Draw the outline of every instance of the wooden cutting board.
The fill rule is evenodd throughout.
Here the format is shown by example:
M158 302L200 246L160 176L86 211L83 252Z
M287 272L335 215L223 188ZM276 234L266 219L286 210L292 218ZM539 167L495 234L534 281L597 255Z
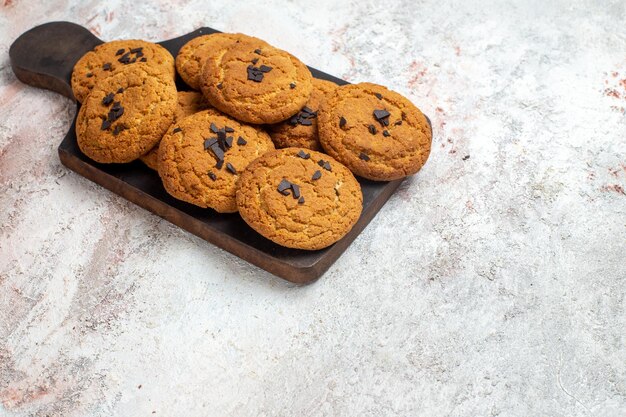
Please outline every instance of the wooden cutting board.
M260 236L245 223L238 214L221 214L209 209L204 209L176 200L166 193L157 173L138 161L127 164L98 164L87 157L78 149L74 122L58 148L59 156L64 165L79 174L180 227L229 252L280 277L295 283L309 283L320 277L339 257L372 219L403 181L375 182L359 178L363 193L363 209L361 217L353 228L344 238L327 248L316 251L308 251L284 248ZM9 52L12 68L18 79L29 85L54 91L74 100L70 84L71 73L74 65L82 55L103 42L82 26L68 22L51 22L36 27L22 34L11 46ZM159 43L175 56L185 43L197 36L218 32L210 28L201 28L189 34ZM348 82L309 67L314 77L329 80L342 86ZM190 90L181 80L177 79L178 90Z

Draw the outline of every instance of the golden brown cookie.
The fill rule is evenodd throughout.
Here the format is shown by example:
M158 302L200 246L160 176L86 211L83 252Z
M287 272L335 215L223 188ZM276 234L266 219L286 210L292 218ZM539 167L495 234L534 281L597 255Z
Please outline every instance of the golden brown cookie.
M321 151L322 149L318 139L317 120L317 113L320 105L327 95L328 95L337 88L336 84L329 81L313 78L312 83L313 88L309 100L300 112L285 121L269 127L269 133L277 148L294 147L301 147L313 150Z
M178 104L174 120L174 123L179 120L210 107L200 92L190 91L179 91L177 94ZM141 156L139 159L143 162L150 168L157 170L158 156L158 148L159 144L157 143L149 152Z
M269 135L259 128L241 123L215 110L210 109L191 115L174 124L163 138L159 147L158 162L158 170L166 190L174 197L200 207L209 207L219 212L236 212L235 185L239 176L251 161L274 148Z
M117 70L130 64L139 63L145 63L155 68L161 68L164 75L173 79L175 74L174 59L170 53L160 45L140 40L116 40L99 45L79 59L72 72L71 83L75 98L82 103L96 83L110 75Z
M382 181L397 179L416 173L427 160L431 147L432 131L426 118L419 109L403 96L382 86L369 83L363 83L338 87L321 106L318 116L318 127L321 144L327 153L346 165L355 174L368 179Z
M300 148L286 148L267 153L250 164L240 177L237 190L237 206L242 217L253 229L274 242L286 247L313 250L324 248L339 240L350 231L360 216L362 209L362 193L359 183L347 168L327 155L322 153Z
M146 64L129 66L116 72L109 77L103 79L94 87L81 107L76 122L76 131L78 144L82 152L93 160L103 163L122 163L129 162L143 155L158 142L172 122L176 111L177 101L176 89L173 79L163 76L160 70Z
M260 46L267 45L265 41L239 33L234 34L228 33L213 33L215 34L204 35L194 38L185 44L180 50L176 57L176 68L178 73L185 82L192 88L200 91L200 76L203 64L206 60L208 55L213 51L227 48L238 41L243 40L253 40Z
M310 72L306 66L291 54L268 45L259 45L257 41L242 40L228 48L214 50L208 54L201 74L201 89L211 105L237 119L245 122L259 124L263 123L270 124L285 120L298 112L308 101L312 89Z

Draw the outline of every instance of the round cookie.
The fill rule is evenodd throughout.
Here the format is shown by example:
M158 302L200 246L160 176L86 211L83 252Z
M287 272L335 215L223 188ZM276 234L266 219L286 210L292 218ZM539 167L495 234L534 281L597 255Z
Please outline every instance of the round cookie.
M176 111L177 95L174 81L168 77L163 77L161 71L145 64L129 66L100 81L93 89L81 107L76 120L76 134L79 147L84 154L99 163L126 163L138 158L157 144L172 122Z
M240 177L237 190L237 205L241 216L252 228L265 237L280 245L292 248L315 250L329 246L340 239L349 232L359 218L362 210L362 194L360 186L351 172L337 161L322 153L300 148L287 148L267 153L250 164Z
M91 51L82 56L74 66L71 78L71 84L76 100L82 103L94 86L100 79L105 78L117 70L130 64L139 63L145 63L156 68L161 68L164 74L173 79L175 74L174 58L166 49L159 45L141 40L117 40L98 45Z
M200 90L201 81L200 76L203 64L206 60L208 55L213 51L227 48L238 41L243 40L254 40L260 46L264 46L268 44L260 39L241 34L221 33L214 33L212 34L199 36L186 43L180 50L176 57L176 68L178 73L185 82L193 89Z
M311 93L311 74L307 67L291 54L268 45L259 46L257 41L242 40L228 48L215 50L208 54L202 70L201 81L201 89L211 105L235 118L249 123L262 124L270 124L285 120L298 112L306 103Z
M321 106L318 116L318 130L321 143L326 152L344 164L355 174L371 180L384 181L397 179L416 173L426 161L431 150L432 131L427 119L419 109L403 96L382 86L370 83L363 83L338 87Z
M277 148L294 147L301 147L318 151L322 150L318 137L317 118L317 112L320 105L327 95L328 95L338 87L335 83L325 80L313 78L312 83L313 88L309 99L304 108L298 113L287 120L275 125L269 126L269 133Z
M158 171L167 192L176 198L203 208L209 207L219 212L237 212L235 196L237 179L249 163L269 150L273 150L274 146L268 134L259 128L241 123L215 110L210 109L189 116L174 124L164 136L159 147L158 160Z
M178 103L174 119L174 123L179 120L210 107L200 92L190 91L179 91L177 94ZM158 142L149 152L141 156L139 159L152 169L157 170L158 156Z

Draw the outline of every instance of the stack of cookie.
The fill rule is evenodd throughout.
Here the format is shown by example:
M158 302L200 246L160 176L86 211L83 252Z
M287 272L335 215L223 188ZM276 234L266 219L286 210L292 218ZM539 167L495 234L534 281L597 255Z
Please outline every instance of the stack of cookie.
M416 173L429 157L431 133L426 117L406 98L381 86L365 83L343 86L313 78L307 67L294 56L259 39L241 34L218 33L195 38L182 47L175 59L159 45L137 40L114 41L100 45L80 59L74 67L72 85L75 96L81 103L76 129L79 147L84 154L99 163L124 163L139 159L158 173L167 192L178 199L222 213L238 212L253 229L270 240L287 247L314 250L326 247L343 237L356 223L362 211L362 192L354 175L377 181L393 180ZM176 91L175 73L194 91Z

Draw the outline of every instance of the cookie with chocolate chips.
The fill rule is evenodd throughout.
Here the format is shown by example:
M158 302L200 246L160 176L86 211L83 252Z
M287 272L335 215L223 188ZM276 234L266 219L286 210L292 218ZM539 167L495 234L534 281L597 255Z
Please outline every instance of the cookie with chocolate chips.
M203 208L212 208L219 212L236 212L235 185L241 173L249 163L266 152L275 149L271 139L267 133L256 127L241 123L215 110L210 109L189 116L174 124L164 136L159 147L158 160L158 171L167 192L176 198Z
M91 51L82 56L74 66L71 78L71 85L75 98L82 103L96 83L112 74L119 69L135 63L143 63L160 69L164 76L173 80L175 75L174 57L167 50L160 45L140 40L117 40L98 45Z
M259 47L267 46L266 42L260 39L238 33L213 33L215 34L204 35L194 38L185 44L180 50L176 57L176 68L178 73L185 82L193 89L200 90L200 76L202 67L208 56L213 51L226 49L243 40L252 41Z
M178 121L188 116L211 107L206 101L200 92L190 91L179 91L177 94L178 104L174 120L174 124ZM158 155L158 143L147 153L138 158L149 167L157 171Z
M242 217L252 228L265 237L280 245L292 248L315 250L324 248L339 240L350 231L359 218L362 210L362 194L360 186L351 172L337 161L322 153L301 148L287 148L267 153L250 164L242 174L237 187L237 206Z
M102 163L123 163L135 160L156 145L173 121L177 105L176 87L172 78L163 76L161 70L146 64L128 66L115 72L109 77L103 79L94 87L81 107L76 120L76 132L78 145L82 152L94 161Z
M237 119L245 122L257 124L273 124L287 119L300 111L309 99L312 89L310 72L306 66L291 54L268 45L259 45L257 41L242 40L228 48L212 50L207 56L201 75L201 90L211 105Z
M313 88L309 99L305 106L296 114L285 121L269 126L269 133L277 148L294 147L301 147L313 150L321 151L322 149L318 139L317 114L320 105L325 99L337 86L334 82L313 78L312 83Z
M355 174L368 179L380 181L394 180L416 173L425 163L431 150L432 130L428 121L422 112L405 97L382 86L370 83L363 83L338 87L321 106L318 116L318 126L320 142L327 153L344 164Z

